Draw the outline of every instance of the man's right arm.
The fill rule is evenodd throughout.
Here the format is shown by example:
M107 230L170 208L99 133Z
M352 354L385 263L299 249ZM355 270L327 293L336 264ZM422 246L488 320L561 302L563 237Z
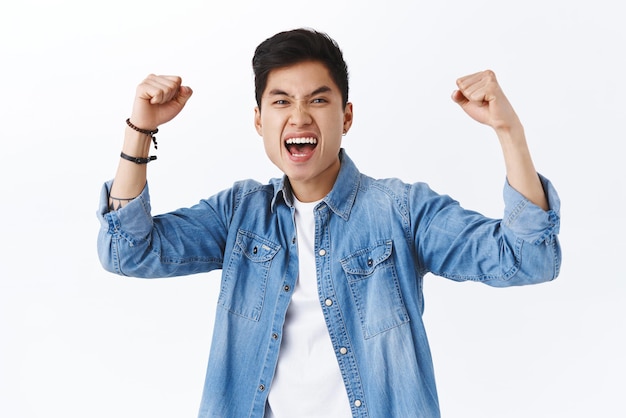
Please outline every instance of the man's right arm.
M155 131L160 125L169 121L178 115L192 94L190 87L182 86L182 79L177 76L159 76L151 74L137 86L135 99L131 116L129 120L132 125L143 131ZM145 186L147 178L146 165L120 158L114 181L109 194L109 210L116 210L122 207L139 195ZM122 151L125 155L136 158L148 158L151 142L151 136L127 126L126 129Z

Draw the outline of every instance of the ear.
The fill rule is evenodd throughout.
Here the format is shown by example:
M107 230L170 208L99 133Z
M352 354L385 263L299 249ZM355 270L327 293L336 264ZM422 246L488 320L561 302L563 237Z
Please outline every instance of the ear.
M348 102L345 107L344 111L344 115L343 128L344 134L347 133L351 126L353 121L353 104L350 102Z
M260 136L263 136L263 133L261 119L261 112L258 106L256 106L254 110L255 113L254 118L254 122L255 128L257 132Z

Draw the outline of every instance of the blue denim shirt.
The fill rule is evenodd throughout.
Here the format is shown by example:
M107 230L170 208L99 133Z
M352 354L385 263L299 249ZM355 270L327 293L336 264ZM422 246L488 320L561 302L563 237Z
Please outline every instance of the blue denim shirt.
M504 192L505 210L503 220L490 219L463 208L448 196L436 194L425 183L406 184L396 179L375 180L360 173L342 149L340 172L333 189L315 208L315 247L319 300L344 381L354 417L440 417L432 361L423 321L423 277L428 272L458 281L471 280L498 287L531 284L551 280L558 275L561 257L557 235L559 227L559 199L550 182L541 177L551 209L544 212L505 183ZM192 207L152 217L147 186L136 200L116 212L107 212L108 182L103 189L99 213L102 226L98 239L98 253L104 268L116 274L149 278L191 274L223 269L209 362L199 417L262 417L277 362L286 312L298 274L298 256L293 204L288 181L274 178L268 185L249 180L240 182Z

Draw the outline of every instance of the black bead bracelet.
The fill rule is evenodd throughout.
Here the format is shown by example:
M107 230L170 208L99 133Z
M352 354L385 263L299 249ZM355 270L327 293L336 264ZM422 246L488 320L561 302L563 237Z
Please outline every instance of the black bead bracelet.
M131 119L127 117L126 122L129 127L134 130L145 135L149 136L153 143L156 150L158 148L156 138L154 135L158 132L158 128L153 130L149 130L140 128L134 125L130 120ZM146 164L158 158L155 156L150 156L147 158L129 156L123 152L121 152L120 157L128 161L133 162L137 164Z
M149 130L140 128L134 125L130 120L130 118L127 118L126 122L129 127L134 130L150 137L155 147L155 149L158 149L156 138L155 135L159 132L158 128L153 130Z

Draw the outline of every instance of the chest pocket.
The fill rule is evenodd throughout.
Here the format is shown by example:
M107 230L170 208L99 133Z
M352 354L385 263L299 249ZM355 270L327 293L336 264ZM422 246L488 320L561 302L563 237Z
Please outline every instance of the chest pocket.
M398 281L396 270L391 256L393 247L391 239L377 243L369 248L360 250L342 259L341 264L347 278L353 298L357 308L365 338L369 338L409 321L408 315L405 308Z
M249 231L238 230L235 244L222 280L218 304L234 314L256 321L259 320L263 306L266 287L272 261L274 257L280 249L280 245L267 240Z

